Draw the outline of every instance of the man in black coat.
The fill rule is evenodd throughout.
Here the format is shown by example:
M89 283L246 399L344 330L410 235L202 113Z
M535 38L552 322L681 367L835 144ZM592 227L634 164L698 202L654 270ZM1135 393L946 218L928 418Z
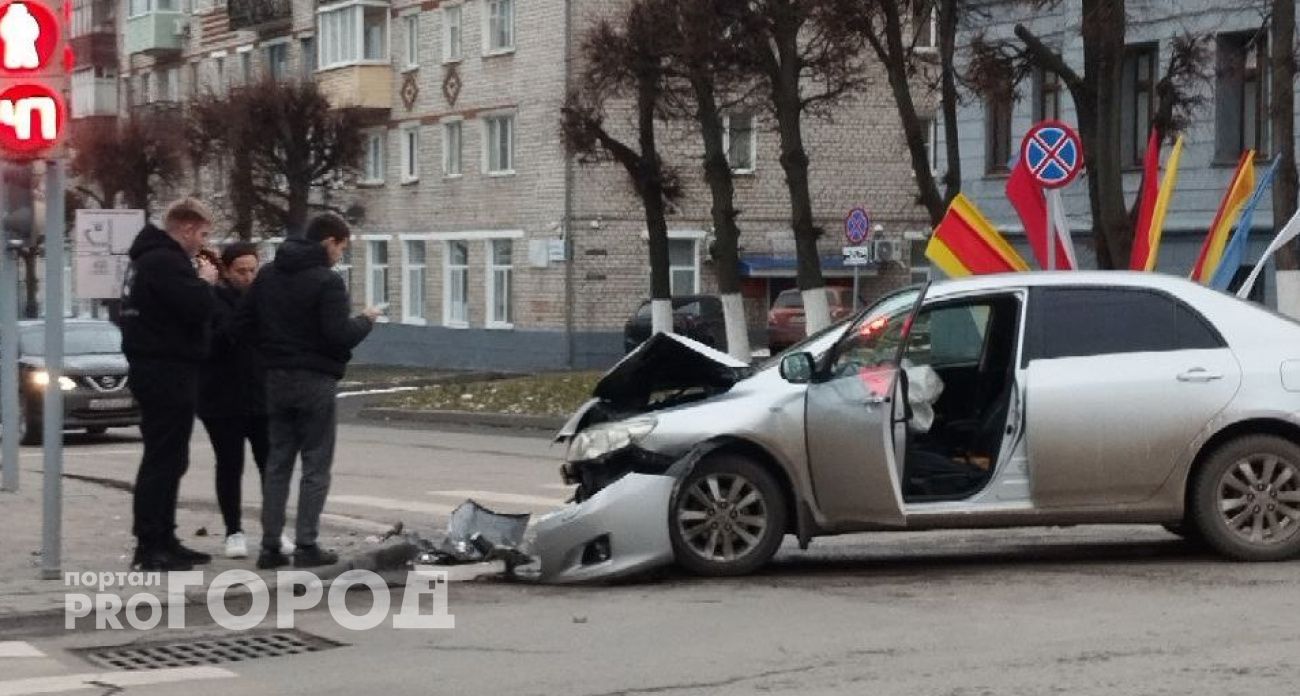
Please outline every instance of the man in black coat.
M342 257L352 234L346 222L335 214L322 214L309 222L304 238L286 238L272 263L259 273L237 319L240 333L253 336L267 374L267 394L270 425L270 451L263 483L262 546L257 565L261 570L287 565L289 560L280 548L290 482L296 458L301 454L302 463L293 565L297 567L327 566L337 561L337 554L318 547L319 520L328 493L335 442L337 381L343 376L353 348L369 334L380 311L370 307L361 316L351 317L349 295L341 277L331 269Z
M269 448L265 373L255 347L235 335L234 323L237 312L257 274L259 263L257 246L246 242L237 242L226 246L221 253L221 279L215 287L216 302L212 325L211 351L200 377L198 412L212 444L216 461L216 491L218 503L226 529L225 555L230 558L245 558L248 553L241 520L242 482L245 459L245 441L250 445L260 478L263 474Z
M189 465L189 445L196 409L199 368L208 350L208 326L215 304L212 286L218 277L215 266L195 259L212 229L212 215L203 203L188 197L172 204L163 217L163 230L149 224L138 234L129 251L130 263L124 283L119 321L123 337L122 346L129 363L128 382L141 410L144 450L134 488L133 531L138 543L132 567L153 571L189 570L195 563L207 563L210 556L183 547L175 535L176 504L180 482Z

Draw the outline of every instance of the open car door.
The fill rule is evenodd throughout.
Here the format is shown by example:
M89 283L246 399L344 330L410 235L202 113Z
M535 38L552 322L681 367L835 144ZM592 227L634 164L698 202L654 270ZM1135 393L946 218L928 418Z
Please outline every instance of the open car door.
M914 320L929 286L911 288L886 297L857 319L830 353L807 391L805 428L814 495L821 511L832 522L855 522L902 527L901 454L895 444L903 444L894 431L902 428L905 415L905 385L900 384L901 359L908 342Z

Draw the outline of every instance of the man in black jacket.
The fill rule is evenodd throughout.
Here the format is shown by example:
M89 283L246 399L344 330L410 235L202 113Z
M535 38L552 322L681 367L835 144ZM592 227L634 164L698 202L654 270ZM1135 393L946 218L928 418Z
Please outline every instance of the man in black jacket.
M351 317L349 295L341 277L332 270L348 246L352 232L338 215L324 214L309 221L304 239L290 237L280 247L273 262L260 272L238 317L239 332L253 335L267 373L270 450L264 479L262 517L263 539L257 567L265 570L289 564L280 544L291 477L297 455L302 454L302 467L293 562L296 567L313 567L337 562L337 554L318 547L319 520L328 493L336 433L336 388L351 357L351 350L367 336L380 312L372 307L359 316Z
M260 478L263 474L269 449L265 372L255 348L235 335L234 322L238 310L257 274L259 263L257 246L246 242L236 242L226 246L221 253L221 279L215 287L216 302L212 325L211 353L200 375L198 412L212 444L216 460L216 491L218 503L226 529L225 555L230 558L245 558L248 552L241 521L242 483L245 459L245 440L250 445Z
M195 563L206 563L210 556L182 547L175 534L176 505L180 482L189 465L189 443L195 415L199 367L207 354L208 324L215 306L212 286L218 275L213 265L195 259L212 229L212 215L203 203L188 197L172 204L163 217L164 230L148 224L138 235L129 251L130 264L124 283L120 317L123 350L129 362L128 382L141 410L144 449L134 488L133 531L138 541L133 567L150 571L187 570Z

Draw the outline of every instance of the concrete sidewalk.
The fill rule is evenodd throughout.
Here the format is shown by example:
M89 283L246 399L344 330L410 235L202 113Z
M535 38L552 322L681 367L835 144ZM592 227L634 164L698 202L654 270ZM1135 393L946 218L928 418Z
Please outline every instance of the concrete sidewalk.
M66 586L62 577L55 580L40 580L42 529L42 473L39 467L28 464L22 468L22 487L19 493L0 492L0 605L0 626L20 622L25 617L41 620L62 614L66 592L86 591ZM66 476L63 483L62 573L128 572L134 549L134 539L131 535L131 493L124 481L92 481ZM250 538L250 558L239 560L224 559L224 528L214 502L182 500L177 516L177 534L186 545L214 556L212 564L195 568L204 571L208 580L223 571L237 568L253 570L259 531L256 508L245 506L244 523ZM328 516L322 520L321 545L338 551L346 561L380 549L377 539L385 525L365 520ZM296 503L291 499L290 513ZM271 572L259 573L268 578Z

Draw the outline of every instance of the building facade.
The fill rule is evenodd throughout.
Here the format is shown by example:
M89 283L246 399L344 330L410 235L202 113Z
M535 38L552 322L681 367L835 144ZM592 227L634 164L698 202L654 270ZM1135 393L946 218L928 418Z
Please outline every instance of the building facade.
M1206 37L1210 51L1207 80L1193 91L1202 100L1185 132L1178 178L1165 224L1157 271L1188 276L1243 150L1256 149L1256 181L1263 174L1276 152L1269 131L1269 36L1257 7L1197 1L1176 3L1129 1L1121 111L1123 127L1121 149L1129 167L1123 179L1128 203L1132 204L1141 180L1141 167L1156 101L1155 86L1169 64L1173 39L1186 33ZM1032 258L1023 242L1023 227L1004 194L1009 160L1018 152L1022 136L1034 122L1049 118L1077 124L1075 108L1069 93L1052 74L1036 71L1015 89L1016 99L972 99L958 109L964 190L997 227L1007 232L1028 260ZM991 40L1014 39L1013 27L1020 22L1061 53L1070 66L1083 71L1082 0L1068 0L1043 7L1031 7L1029 3L995 0L971 9L981 20L963 28L956 45L965 46L979 32ZM1095 267L1085 171L1062 195L1082 266ZM1275 227L1269 193L1256 210L1247 267L1237 274L1240 282L1270 242ZM1276 274L1270 269L1262 275L1251 297L1277 306ZM1169 146L1166 142L1161 159L1168 158Z
M221 91L265 78L315 80L336 107L360 110L367 123L363 172L353 184L324 193L355 223L356 238L341 268L356 305L386 306L387 319L358 352L364 361L476 369L540 369L606 366L622 354L622 325L649 293L646 235L641 209L622 170L613 164L583 165L566 155L559 137L560 108L581 69L578 55L583 29L619 4L602 0L344 0L102 0L74 0L85 29L74 40L102 42L103 61L84 65L73 78L74 117L91 118L133 108L172 108L206 89ZM880 256L891 259L862 270L863 296L871 297L912 278L910 246L926 232L895 107L882 72L870 88L841 104L832 120L806 120L815 212L823 229L823 268L831 284L851 284L851 272L840 259L844 215L854 206L866 208L876 226ZM737 178L745 299L752 335L762 345L767 309L778 292L794 286L794 244L776 134L769 118L758 109L735 109L727 115L728 149ZM665 124L661 141L686 185L686 194L669 219L672 286L676 295L715 292L707 186L703 185L700 138L687 124ZM186 185L220 202L221 172L205 172ZM610 128L630 135L630 113L613 112ZM112 57L99 27L120 26Z

